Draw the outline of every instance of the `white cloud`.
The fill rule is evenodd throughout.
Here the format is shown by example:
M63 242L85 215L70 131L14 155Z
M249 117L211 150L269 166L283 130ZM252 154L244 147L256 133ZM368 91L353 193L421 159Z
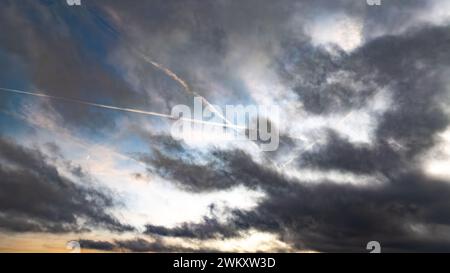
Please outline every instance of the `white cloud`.
M309 34L312 39L313 44L317 46L327 46L331 44L337 45L345 51L349 52L360 46L363 41L363 26L361 20L357 18L354 18L344 14L332 14L334 15L318 16L306 24L305 29L306 33Z
M424 169L427 174L437 178L450 179L450 127L444 132L439 135L439 140L442 142L439 144L426 155L424 159Z

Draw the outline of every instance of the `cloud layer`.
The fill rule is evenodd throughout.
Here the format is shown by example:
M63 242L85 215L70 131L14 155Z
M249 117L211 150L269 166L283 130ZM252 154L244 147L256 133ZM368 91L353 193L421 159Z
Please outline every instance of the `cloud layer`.
M91 227L103 227L113 231L123 232L133 230L130 226L122 224L107 212L107 208L114 206L114 200L100 189L90 188L77 184L62 176L55 167L47 163L46 157L38 150L33 150L18 146L9 140L0 139L0 159L2 163L1 171L1 200L0 204L1 212L1 226L7 230L23 232L27 231L59 233L64 232L79 232L87 230Z
M78 232L82 247L101 251L166 252L220 251L226 249L224 240L246 240L253 234L272 234L270 250L279 250L279 244L296 251L352 252L365 251L366 242L374 240L381 242L383 251L450 251L448 215L450 211L450 176L431 176L426 166L442 157L435 149L449 146L440 136L450 128L448 105L450 97L450 15L446 1L384 1L380 7L370 7L363 1L194 1L146 1L92 0L75 9L58 0L22 1L3 0L0 14L0 87L34 91L65 98L169 114L172 106L179 104L192 105L194 91L220 107L229 104L275 104L281 107L279 151L263 153L252 142L186 141L171 138L168 120L43 98L27 97L0 91L0 232L19 236L30 233L59 234L67 240L74 239L71 232ZM240 250L259 251L263 243L258 241L253 249L241 243ZM102 234L101 238L92 240L93 231Z

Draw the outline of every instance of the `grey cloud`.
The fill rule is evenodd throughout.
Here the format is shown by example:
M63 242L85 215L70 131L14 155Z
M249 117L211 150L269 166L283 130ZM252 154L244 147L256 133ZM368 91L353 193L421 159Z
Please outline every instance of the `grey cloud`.
M291 182L259 165L252 165L251 170L233 165L234 169L226 169L230 174L244 178L243 173L252 173L251 177L268 195L254 210L248 211L233 210L230 214L228 222L222 224L210 219L199 224L185 223L173 228L148 225L145 233L156 235L190 238L204 238L239 237L240 232L255 228L263 231L277 233L280 239L300 249L310 249L322 251L365 251L364 244L371 240L377 240L382 243L384 251L449 251L450 245L444 232L434 234L435 230L445 230L450 223L445 217L450 211L450 207L447 201L450 196L450 186L448 182L429 178L417 171L404 172L391 177L388 183L377 188L341 185L328 181L313 185L300 181ZM210 190L211 185L207 182L203 189L198 190ZM247 180L238 180L243 185L247 184ZM271 178L267 182L267 173L271 173ZM190 178L185 178L184 183L190 183ZM415 230L414 227L421 227L422 231ZM244 160L241 165L248 167Z
M402 33L408 29L423 25L423 19L430 21L434 19L431 10L433 8L433 4L444 4L446 0L432 0L428 1L414 0L395 0L393 1L385 1L381 6L373 7L367 6L364 18L364 30L363 28L364 35L367 40L382 36Z
M133 230L130 226L121 223L106 211L115 205L114 199L103 191L91 187L87 187L77 184L62 176L55 167L49 164L46 157L39 151L22 147L9 140L1 138L0 143L0 188L0 227L13 231L57 232L77 232L84 231L94 228L101 228L121 232ZM84 224L79 222L84 219Z
M370 65L375 68L380 84L391 85L394 104L393 109L387 112L377 130L377 138L387 138L392 137L407 147L411 156L418 154L431 147L435 143L434 134L445 129L449 122L449 118L441 107L444 102L448 100L448 92L446 78L448 78L448 67L450 63L450 51L446 45L450 37L450 33L447 27L437 27L433 28L427 27L417 32L409 33L407 35L396 38L392 37L381 38L361 49L356 58L363 61L366 67Z
M358 174L371 174L375 175L379 173L384 174L389 174L401 170L411 163L409 158L403 155L386 141L381 141L373 146L366 144L355 145L350 142L332 130L328 131L327 143L324 147L320 147L314 151L305 151L300 157L298 164L299 167L306 167L327 170L337 170L350 172Z
M115 240L113 243L105 241L86 240L84 239L79 241L82 248L98 250L103 251L112 251L110 250L118 251L141 252L207 252L218 252L214 249L202 248L191 248L168 244L160 239L154 239L151 241L141 238L133 238L135 239L123 240Z
M361 188L330 183L324 183L314 186L306 186L302 184L292 184L283 191L273 191L269 194L269 198L260 204L254 212L239 214L239 221L264 230L278 233L282 239L301 249L313 249L321 251L365 251L364 244L371 240L376 240L382 243L384 251L417 251L423 245L435 246L436 251L450 250L450 245L444 234L430 236L435 228L442 226L448 226L448 221L442 218L448 211L449 207L446 201L450 193L450 188L447 182L429 179L418 173L408 173L392 179L389 184L375 190L368 188ZM265 219L270 219L279 225L268 226L258 223L266 223ZM412 227L424 225L424 235Z
M300 155L298 164L318 169L344 171L356 174L381 174L387 178L386 183L373 187L366 187L335 183L329 179L317 184L306 183L300 179L289 179L269 168L258 164L242 151L227 152L221 151L212 152L207 164L201 165L173 158L167 151L154 154L145 160L149 165L149 169L188 190L199 192L224 189L240 185L264 191L266 196L253 211L234 210L230 214L229 223L217 226L217 222L209 220L199 224L185 223L171 229L151 225L147 226L147 232L164 236L199 237L219 236L210 228L212 227L224 237L236 237L239 232L253 228L278 234L279 238L297 248L324 251L365 251L365 244L373 239L381 242L384 251L450 251L450 242L446 235L450 223L446 217L450 212L450 181L431 178L424 174L418 160L427 150L437 144L436 134L443 131L449 124L448 117L441 106L448 98L445 76L450 56L447 45L450 33L447 27L427 27L401 36L380 38L371 42L352 55L345 57L341 67L349 68L362 77L370 77L380 86L389 86L389 91L393 97L394 107L380 117L374 143L370 145L355 145L334 131L329 131L327 144L321 148ZM389 143L390 138L405 146L401 149L396 149Z
M144 233L149 234L174 237L195 238L204 239L228 237L235 237L239 235L236 230L231 226L225 225L217 221L217 219L206 217L205 216L201 224L184 223L180 226L173 228L167 228L163 226L147 225L146 224Z
M436 132L444 130L449 122L449 118L442 108L444 102L449 100L447 85L449 60L450 53L447 46L450 35L447 27L431 27L427 26L401 35L381 37L368 43L350 55L344 54L334 57L322 49L312 47L307 44L294 44L286 47L286 54L279 59L279 72L288 83L293 85L295 91L304 105L304 109L315 115L328 115L352 110L363 109L366 105L380 89L387 89L392 101L392 107L379 120L379 124L375 133L376 142L382 149L384 140L393 139L407 148L408 156L414 156L431 147L435 142L433 136ZM350 79L343 77L338 78L338 90L335 83L331 84L327 82L327 78L339 72L352 75ZM348 80L360 81L363 85L354 86L347 84ZM290 54L295 57L289 59Z
M147 240L140 238L125 240L116 240L115 243L118 247L133 252L194 252L194 250L190 248L186 248L179 246L175 246L166 244L160 240L157 239L151 242Z
M81 248L92 249L106 251L111 251L115 249L116 247L116 245L107 241L100 241L81 239L83 240L78 240L79 243Z
M150 172L155 173L174 182L184 189L195 192L200 191L212 191L228 189L241 184L253 189L257 189L260 187L276 187L277 183L277 175L254 162L250 156L244 152L239 150L231 151L223 151L217 150L212 153L206 165L200 165L190 160L182 160L156 150L150 155L141 157L142 162L146 163Z

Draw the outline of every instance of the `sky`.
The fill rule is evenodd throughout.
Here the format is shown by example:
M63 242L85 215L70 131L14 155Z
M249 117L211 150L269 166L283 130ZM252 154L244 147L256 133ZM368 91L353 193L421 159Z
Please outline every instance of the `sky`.
M278 1L262 0L169 0L81 0L81 6L70 6L63 0L0 0L0 252L69 252L68 243L76 241L84 252L365 252L368 241L379 241L383 252L450 252L450 109L450 0L382 0L380 5L368 5L365 0L282 0ZM204 103L223 109L227 105L275 105L280 109L279 118L272 121L281 135L276 151L264 151L258 142L249 139L229 140L220 136L177 138L170 133L174 120L167 117L175 105L192 105L195 97L201 97Z

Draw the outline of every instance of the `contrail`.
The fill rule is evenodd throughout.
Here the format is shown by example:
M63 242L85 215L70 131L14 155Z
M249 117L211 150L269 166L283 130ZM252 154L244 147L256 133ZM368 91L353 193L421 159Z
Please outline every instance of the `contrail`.
M150 59L145 55L140 52L137 52L144 60L152 65L159 70L163 71L165 74L180 84L185 90L186 91L192 95L196 95L190 88L187 83L176 74L174 72L158 63Z
M234 128L237 133L239 134L243 133L236 129L247 130L249 129L246 127L238 127L231 122L224 116L205 98L190 88L186 81L181 78L175 73L169 69L154 61L147 56L142 52L135 48L130 45L129 48L142 58L145 61L164 73L169 77L180 84L187 93L193 96L199 97L202 101L206 108L219 117L226 124L225 128L226 127ZM267 156L263 155L265 159L272 163L278 170L278 165L271 159ZM252 141L250 143L254 145L257 149L261 149L257 144Z
M190 88L186 81L181 78L175 73L171 70L154 61L140 51L134 48L131 49L138 54L145 61L164 73L165 74L181 85L186 92L201 99L203 104L211 111L218 116L228 125L234 125L225 117L207 100L202 96Z
M246 127L240 127L235 125L231 122L224 116L205 98L190 88L186 81L181 78L175 73L171 70L156 62L147 56L142 52L136 48L130 45L125 41L123 42L128 46L131 51L136 53L139 56L146 62L150 64L157 69L161 71L169 77L181 85L185 91L189 94L193 96L199 97L202 101L206 108L219 117L226 125L223 127L229 127L234 129L239 134L243 133L236 129L244 130L244 132L249 129ZM263 157L270 162L278 169L277 164L270 158L263 154ZM258 149L261 149L257 144L252 141L249 142Z
M222 124L224 123L206 121L193 119L182 117L178 118L171 115L155 112L129 108L120 107L89 102L81 100L49 95L44 93L29 92L21 90L16 89L4 88L0 87L1 92L2 91L19 94L39 97L57 100L63 101L85 105L95 107L134 113L147 115L165 118L173 120L180 120L195 123L210 125L214 126L227 127L238 129L245 129L247 127L230 124Z

